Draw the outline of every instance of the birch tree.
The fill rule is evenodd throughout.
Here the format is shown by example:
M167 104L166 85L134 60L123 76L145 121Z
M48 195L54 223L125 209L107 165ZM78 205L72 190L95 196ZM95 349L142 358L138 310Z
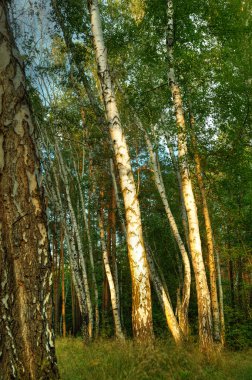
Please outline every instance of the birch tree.
M152 316L151 293L148 268L143 238L140 208L130 161L129 152L123 131L117 106L109 69L106 47L104 41L100 14L97 0L88 0L88 4L91 18L91 26L98 70L99 78L101 85L103 98L110 135L114 151L117 168L119 173L120 183L124 201L127 229L127 237L128 253L131 271L132 281L132 312L133 332L135 337L139 340L151 339L153 334L152 323Z
M46 216L42 190L40 181L41 177L39 161L35 143L35 128L26 92L23 65L14 41L8 20L7 0L0 0L0 7L0 179L0 276L1 280L0 301L0 377L5 380L14 379L59 379L56 362L54 344L54 338L50 321L51 315L51 259L49 253Z
M212 325L211 302L207 281L206 273L203 259L201 241L197 211L187 159L187 137L185 120L182 101L181 90L178 84L175 73L175 63L173 54L174 40L174 13L172 0L167 0L167 37L166 41L169 67L168 72L168 81L172 96L175 112L177 128L179 165L182 183L182 189L188 221L189 231L190 250L192 258L192 262L195 276L198 306L199 332L200 344L203 350L208 351L212 349L213 342L212 333Z
M213 334L215 341L221 341L221 325L219 305L218 296L217 281L216 268L216 264L214 252L214 241L212 228L210 216L207 201L204 183L202 175L201 161L200 156L198 150L195 132L195 120L190 109L190 116L191 136L196 173L197 180L200 191L205 225L207 246L208 254L208 263L210 275L210 290L212 311L213 321ZM224 315L223 310L221 314L222 316L222 325ZM224 326L222 326L222 329L224 333ZM220 274L220 271L217 272Z

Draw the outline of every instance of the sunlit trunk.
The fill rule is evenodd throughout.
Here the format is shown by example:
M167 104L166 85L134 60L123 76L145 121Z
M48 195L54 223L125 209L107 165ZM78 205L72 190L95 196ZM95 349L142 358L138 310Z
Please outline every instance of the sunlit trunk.
M213 336L216 341L221 341L220 321L220 317L218 297L217 283L216 274L216 268L214 252L214 242L212 229L210 217L208 207L205 189L204 183L202 175L201 162L200 156L198 151L196 138L194 130L194 126L195 122L192 114L190 114L191 136L196 171L196 175L198 184L200 191L203 210L204 221L205 221L206 238L208 254L208 261L210 277L210 290L212 310L213 322Z
M153 149L152 144L146 132L144 130L145 138L150 157L151 163L153 169L154 175L154 180L164 206L167 217L174 237L176 241L180 251L182 258L184 269L184 279L182 297L181 301L179 304L178 310L179 324L185 336L189 335L188 334L188 311L190 296L191 274L190 264L187 252L178 230L176 222L170 208L166 194L165 187L163 181L162 174L159 167L158 159Z
M98 72L101 85L107 120L109 125L109 130L114 150L116 163L119 175L121 188L123 196L127 227L127 242L132 281L132 320L134 337L140 340L151 339L153 338L151 292L148 268L145 249L143 239L141 217L139 203L137 196L135 184L131 166L128 148L122 128L110 75L107 58L107 51L104 42L100 15L97 0L88 0L91 18L91 25L98 69Z
M167 0L167 47L169 66L168 76L169 86L171 91L175 112L178 135L178 145L179 165L182 183L183 196L187 214L189 229L189 237L190 249L195 277L196 285L198 308L199 332L200 344L203 351L211 351L213 347L212 328L211 301L207 281L206 273L203 259L201 242L196 204L193 192L187 159L187 135L180 88L177 83L175 75L173 51L174 39L173 14L173 0Z

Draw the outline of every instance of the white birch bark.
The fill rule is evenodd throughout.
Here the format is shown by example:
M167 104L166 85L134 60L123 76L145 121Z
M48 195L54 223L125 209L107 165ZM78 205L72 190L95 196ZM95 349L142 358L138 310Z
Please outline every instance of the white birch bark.
M182 344L184 337L182 330L179 325L174 313L171 303L169 295L158 275L152 258L150 253L146 249L147 254L147 258L149 266L151 278L164 313L166 318L167 324L174 339L177 344Z
M130 161L129 153L126 141L123 132L113 89L108 65L107 52L104 42L100 14L97 0L88 0L91 18L91 25L98 69L98 72L101 85L107 120L109 125L109 130L114 150L117 168L119 173L120 183L123 196L127 226L127 237L128 253L131 271L132 281L132 316L133 334L138 340L152 339L153 335L151 294L148 267L143 239L140 208Z
M206 273L203 259L201 242L196 204L193 192L187 159L187 152L186 129L181 93L175 77L173 52L174 38L173 13L173 0L167 0L167 49L169 65L168 80L172 95L175 112L178 135L178 142L179 164L182 182L182 189L188 220L189 230L190 250L192 258L192 262L195 276L198 306L199 332L200 344L203 351L211 351L213 347L212 328L211 301L207 281Z
M194 130L194 126L195 122L192 113L190 112L191 139L193 148L194 159L195 163L196 173L197 180L200 191L203 210L204 222L205 222L206 238L208 255L208 259L210 280L210 289L211 301L213 320L213 336L216 341L221 341L220 326L220 317L218 295L216 276L216 268L214 250L214 242L212 229L209 211L207 201L204 183L202 173L200 156L198 150L196 138Z
M180 251L182 258L184 269L184 278L182 299L178 311L179 323L182 330L185 336L189 335L188 334L188 310L190 297L191 275L191 271L190 264L187 252L178 230L176 222L170 208L166 193L161 171L160 170L155 152L153 151L152 144L147 134L141 125L141 129L144 131L147 147L149 152L150 158L154 173L154 180L164 206L167 217L174 237L176 241Z
M157 271L150 251L146 248L147 259L151 278L160 303L163 310L166 318L167 324L176 343L179 344L183 341L183 334L177 321L173 311L169 295L167 288L162 280L160 279ZM125 235L125 238L127 238L127 231L125 225L123 216L121 211L120 202L117 185L113 168L113 162L111 162L111 174L113 179L113 183L114 189L116 196L116 200L118 212L120 216L123 231Z

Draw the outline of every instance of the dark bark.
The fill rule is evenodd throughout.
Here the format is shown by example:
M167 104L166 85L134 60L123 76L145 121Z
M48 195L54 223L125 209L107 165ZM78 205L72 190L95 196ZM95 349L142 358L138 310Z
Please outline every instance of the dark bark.
M0 380L19 379L25 380L50 379L59 379L56 362L53 336L50 319L52 306L50 294L51 290L51 261L49 253L45 209L40 182L40 171L39 162L34 141L34 126L29 105L26 94L24 72L8 23L6 1L0 0L0 7L0 276L1 280L0 295Z

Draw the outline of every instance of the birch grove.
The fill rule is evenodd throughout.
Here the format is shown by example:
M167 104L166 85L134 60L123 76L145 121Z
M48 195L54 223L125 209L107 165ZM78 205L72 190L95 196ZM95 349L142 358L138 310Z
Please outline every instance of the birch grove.
M0 351L0 380L74 378L128 376L134 378L151 377L207 376L210 369L213 377L233 377L232 368L244 365L251 345L252 278L251 273L251 83L251 7L250 3L228 0L203 4L189 0L185 6L178 0L158 2L133 0L109 1L94 0L0 1ZM222 349L226 358L233 358L232 352L247 349L245 355L235 354L233 365L223 365ZM220 355L213 368L212 359Z

